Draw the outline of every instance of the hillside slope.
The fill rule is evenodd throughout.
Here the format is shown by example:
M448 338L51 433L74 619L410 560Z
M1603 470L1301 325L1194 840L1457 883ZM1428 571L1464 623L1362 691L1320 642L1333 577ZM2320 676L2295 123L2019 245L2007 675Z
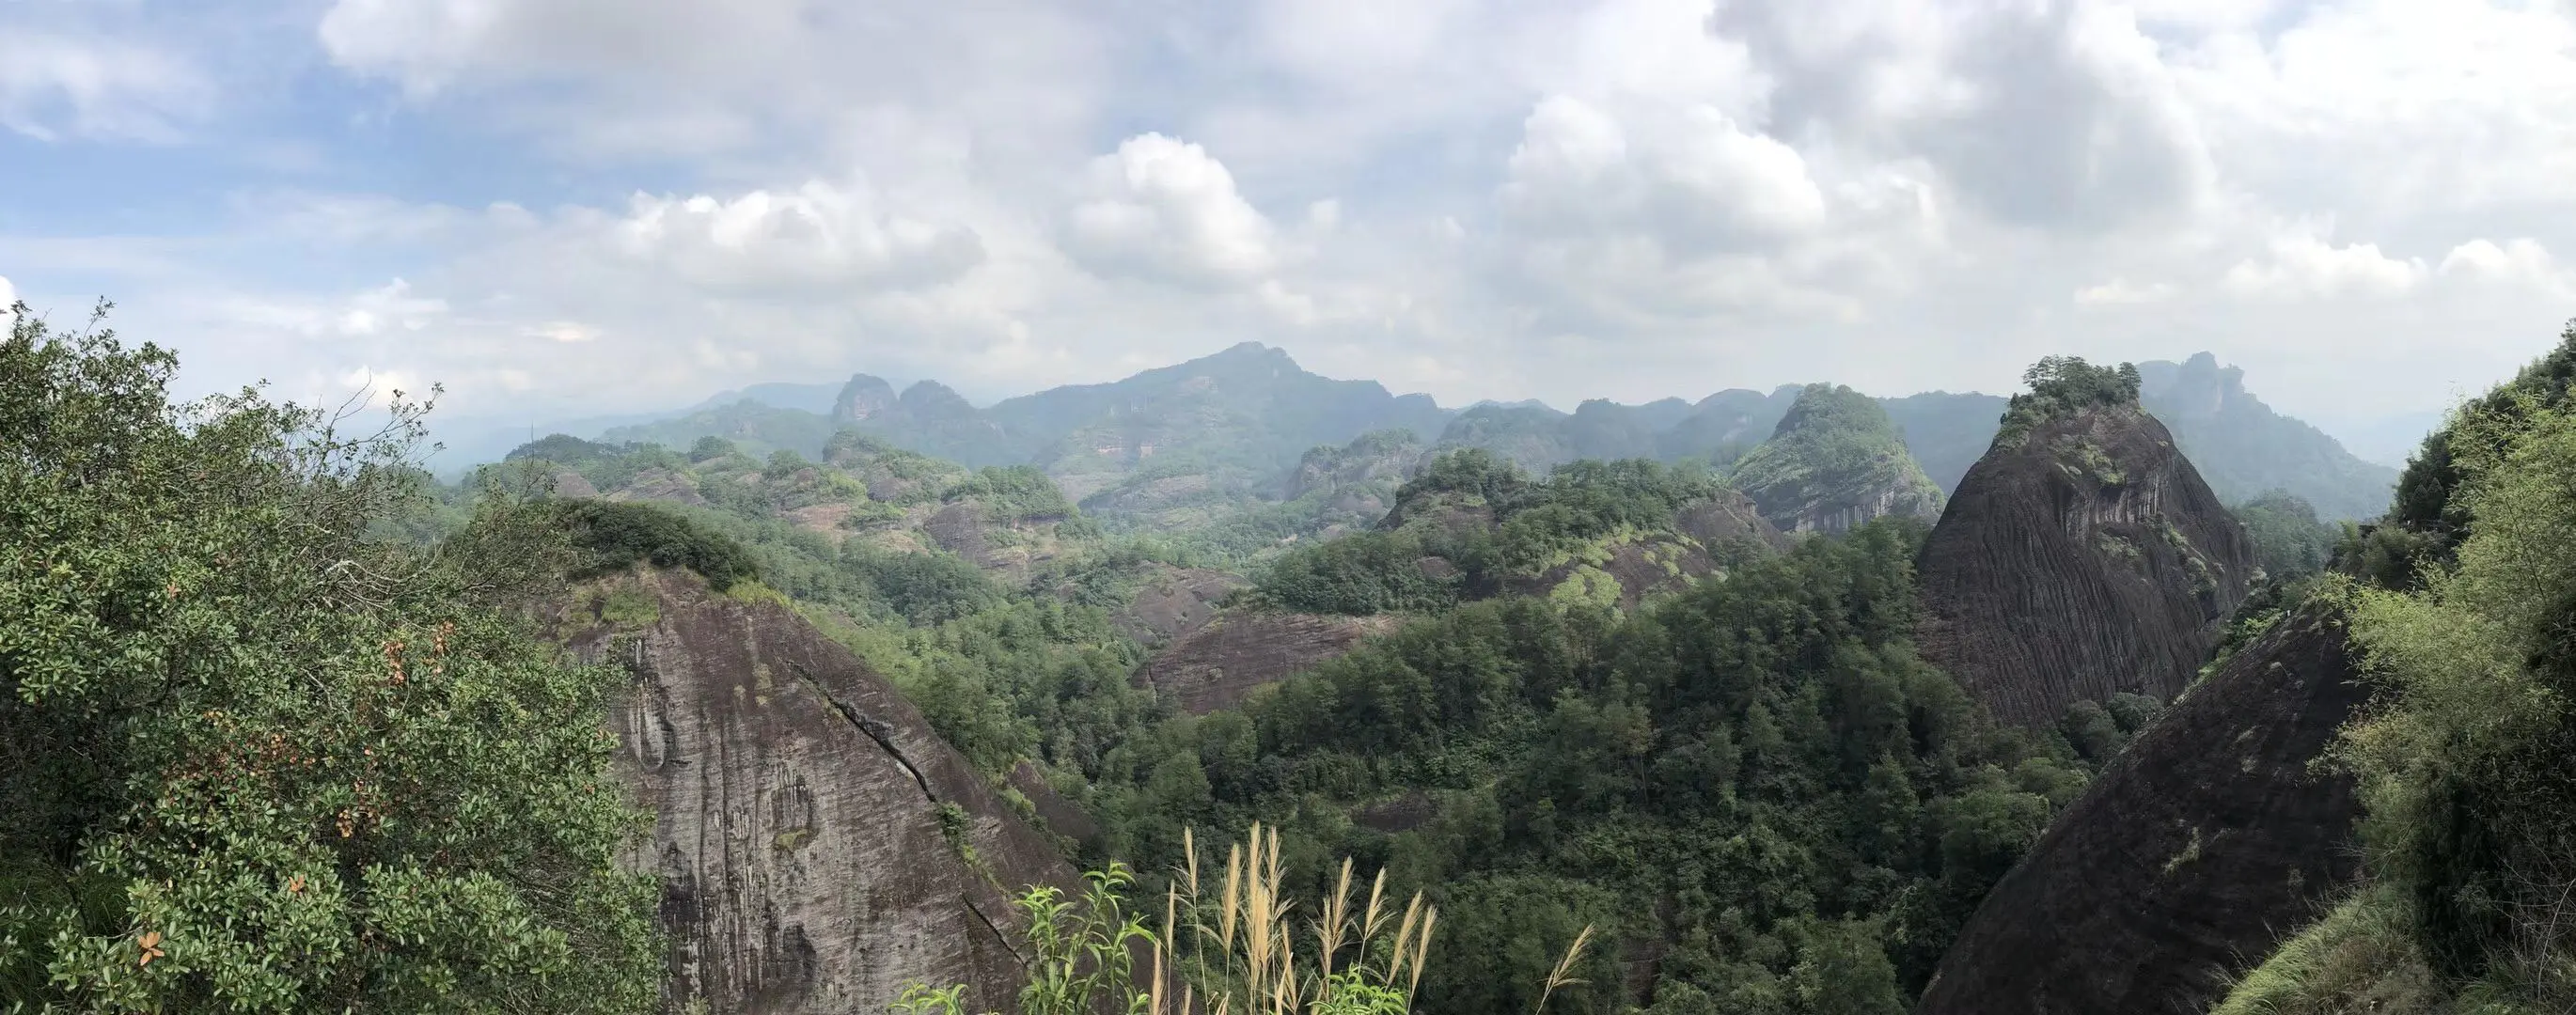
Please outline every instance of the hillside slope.
M1839 533L1882 517L1934 518L1941 512L1942 495L1908 453L1894 423L1879 403L1846 387L1817 384L1804 388L1767 441L1741 458L1727 475L1731 484L1751 498L1764 517L1782 531Z
M2227 978L2307 919L2355 874L2357 800L2352 780L2309 770L2366 695L2339 617L2314 604L2284 619L2221 666L2150 726L2057 818L2027 856L1989 893L1945 957L1915 1010L1918 1015L2153 1015L2203 1011L2223 994Z
M2071 703L2130 692L2168 699L2188 683L2215 644L2224 621L2246 595L2258 561L2251 540L2178 450L2162 425L2130 401L2065 409L2037 420L2023 433L2006 432L1969 472L1925 547L1920 565L1923 617L1917 636L1921 651L2007 722L2035 727L2054 723Z

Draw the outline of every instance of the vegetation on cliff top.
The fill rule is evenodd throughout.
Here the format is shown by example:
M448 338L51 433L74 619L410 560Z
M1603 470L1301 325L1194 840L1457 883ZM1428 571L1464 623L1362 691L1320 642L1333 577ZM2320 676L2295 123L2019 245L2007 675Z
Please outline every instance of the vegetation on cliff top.
M2077 356L2045 356L2024 372L2023 381L2029 390L2011 396L1995 443L2019 446L2033 429L2050 419L2096 407L2136 407L2142 379L2134 364L2123 363L2115 367L2094 365Z

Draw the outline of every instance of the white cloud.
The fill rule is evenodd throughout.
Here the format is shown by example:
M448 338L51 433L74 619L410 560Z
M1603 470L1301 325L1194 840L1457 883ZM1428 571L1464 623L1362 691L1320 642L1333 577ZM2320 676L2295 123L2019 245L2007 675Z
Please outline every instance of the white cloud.
M205 179L253 178L208 227L124 237L0 236L0 261L39 292L111 292L132 317L166 302L196 365L328 381L363 363L456 382L460 402L673 404L743 382L859 371L942 377L983 398L1170 361L1249 338L1285 343L1310 365L1444 397L1644 398L1828 377L1882 390L2000 388L2037 354L2170 358L2208 346L2291 411L2349 400L2420 406L2426 370L2497 372L2534 352L2576 300L2576 191L2576 25L2558 5L2517 0L1579 0L1535 5L1431 0L1233 0L1221 4L758 0L334 0L294 27L307 53L260 51L266 63L301 69L315 48L356 92L320 98L362 113L363 150L336 128L241 142L315 147L306 170L271 169L214 138L179 155L222 160ZM185 128L221 105L192 105L155 66L226 82L228 36L174 49L164 35L105 33L59 4L9 7L0 49L38 38L123 39L144 56L0 60L0 124L95 140ZM490 167L421 184L376 160L430 138ZM299 107L255 109L245 125L293 122ZM121 0L116 9L175 11L178 0Z
M281 330L308 336L362 337L423 330L449 313L449 304L443 299L412 295L409 282L398 277L379 287L339 297L271 299L234 296L223 301L220 313L235 324L252 328Z
M1280 259L1271 222L1239 194L1230 171L1200 146L1150 132L1126 139L1114 153L1093 159L1089 168L1089 196L1070 211L1066 231L1069 249L1091 267L1109 274L1136 274L1185 284L1216 284L1262 276L1276 266Z
M2355 243L2336 247L2312 235L2281 238L2273 242L2267 259L2248 258L2235 264L2224 276L2223 285L2231 292L2244 297L2298 300L2343 297L2381 297L2399 295L2417 286L2429 273L2421 259L2400 260L2384 255L2375 243Z
M753 190L733 198L634 195L627 215L613 226L608 238L615 251L661 267L693 283L717 289L764 289L799 286L824 287L861 284L894 289L932 285L952 280L984 260L984 248L973 230L894 213L864 182L846 187L811 181L792 191Z
M126 40L77 36L39 30L0 19L0 126L46 141L74 137L171 142L179 137L182 125L205 114L210 83L200 71L168 49Z
M2483 238L2457 245L2442 259L2437 270L2443 277L2463 277L2488 282L2519 286L2562 299L2576 293L2576 275L2561 267L2544 245L2531 238L2514 238L2500 244Z
M2085 306L2117 306L2159 303L2172 299L2179 291L2177 287L2166 282L2135 283L2123 278L2114 278L2109 281L2078 290L2073 297L2075 303Z
M594 341L602 335L600 329L576 322L564 321L551 321L526 330L528 336L543 338L560 343L581 343Z

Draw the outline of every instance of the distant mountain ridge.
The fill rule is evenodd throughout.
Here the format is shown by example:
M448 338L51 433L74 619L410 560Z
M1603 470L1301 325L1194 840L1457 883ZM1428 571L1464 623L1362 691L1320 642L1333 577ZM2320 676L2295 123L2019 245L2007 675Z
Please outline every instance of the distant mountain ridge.
M1571 461L1635 458L1727 468L1768 440L1802 388L1724 389L1694 402L1672 397L1636 406L1594 398L1566 413L1533 400L1444 408L1424 394L1394 394L1375 381L1330 379L1304 370L1282 349L1247 341L1211 355L1106 383L1060 386L979 408L937 380L903 386L863 373L841 385L771 384L749 386L684 412L602 428L601 439L685 446L703 436L721 436L751 450L790 449L811 456L839 429L856 429L904 448L973 466L1030 464L1040 467L1076 501L1091 501L1108 517L1127 511L1159 512L1187 504L1270 500L1307 451L1344 445L1366 432L1412 432L1432 452L1479 447L1538 474ZM2275 412L2244 388L2242 372L2203 352L2186 360L2140 362L2142 406L2163 421L2224 502L2243 503L2273 489L2287 489L2330 518L2372 518L2386 505L2396 471L2356 457L2315 427ZM1875 399L1891 420L1906 450L1942 495L1949 495L1992 441L2006 400L1997 395L1937 391Z
M2242 368L2220 366L2213 355L2204 351L2179 364L2163 361L2139 362L2142 405L2164 422L2214 491L2229 504L2239 504L2272 489L2284 489L2310 502L2324 518L2373 519L2387 507L2399 470L2353 456L2339 441L2303 421L2280 415L2244 389Z

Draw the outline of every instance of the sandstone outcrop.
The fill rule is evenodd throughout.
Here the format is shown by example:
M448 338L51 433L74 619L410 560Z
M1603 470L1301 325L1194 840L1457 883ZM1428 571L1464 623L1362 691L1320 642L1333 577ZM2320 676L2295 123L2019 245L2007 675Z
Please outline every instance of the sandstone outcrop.
M1251 583L1240 576L1219 570L1152 564L1130 603L1112 612L1110 620L1123 633L1150 647L1162 645L1202 628L1218 616L1217 603L1238 590L1250 587Z
M1183 711L1195 715L1240 705L1255 688L1278 681L1350 651L1367 636L1390 630L1398 621L1391 617L1352 617L1258 610L1221 613L1215 620L1174 641L1139 669L1135 682L1172 695Z
M2070 704L2129 691L2167 700L2189 682L2215 646L2225 620L2243 600L2258 564L2250 538L2179 452L2162 425L2132 404L2066 412L2004 437L1969 471L1925 545L1920 568L1923 606L1917 647L2004 721L2033 728L2055 723Z
M2337 617L2313 603L2295 612L2222 664L2151 725L2056 819L2027 856L1990 892L1944 958L1916 1008L1917 1015L2155 1015L2205 1011L2224 995L2230 976L2271 953L2280 940L2317 916L2321 903L2354 877L2359 859L2353 831L2359 808L2350 778L2310 769L2366 695Z
M1047 835L1020 819L887 681L780 603L751 603L711 592L696 577L671 571L610 579L625 594L650 596L656 617L638 628L578 615L571 644L590 659L627 668L634 682L608 723L620 740L617 770L655 817L653 834L632 862L662 879L661 925L670 938L667 1010L757 1014L883 1012L908 983L966 983L975 1010L1007 1006L1020 984L1023 943L1006 893L1034 883L1072 887L1079 879ZM638 624L632 611L603 611Z

